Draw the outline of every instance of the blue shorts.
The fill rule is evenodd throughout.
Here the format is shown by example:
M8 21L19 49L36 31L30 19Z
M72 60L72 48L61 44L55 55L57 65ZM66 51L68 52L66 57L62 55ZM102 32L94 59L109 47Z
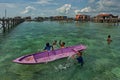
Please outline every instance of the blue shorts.
M83 63L83 58L81 56L77 58L78 62L79 63Z

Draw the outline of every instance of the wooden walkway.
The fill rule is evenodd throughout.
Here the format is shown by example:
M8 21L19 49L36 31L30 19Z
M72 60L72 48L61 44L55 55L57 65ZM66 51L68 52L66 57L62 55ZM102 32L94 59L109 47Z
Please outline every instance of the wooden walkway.
M93 21L93 22L104 23L112 24L118 26L120 21L120 19L116 18L108 19L103 19L95 18Z
M0 31L1 29L3 33L7 32L8 31L14 27L18 25L23 22L24 22L24 19L20 18L6 18L8 19L3 18L1 19L0 20L0 24L3 26L0 27Z

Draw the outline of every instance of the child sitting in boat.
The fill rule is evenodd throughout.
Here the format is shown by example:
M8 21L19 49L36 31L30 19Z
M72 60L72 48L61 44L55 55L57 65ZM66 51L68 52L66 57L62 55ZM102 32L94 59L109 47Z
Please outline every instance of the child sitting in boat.
M55 40L52 45L54 50L57 49L57 40Z
M46 51L50 51L52 47L53 50L53 47L48 43L46 43L46 45L44 49Z
M109 44L112 42L111 37L112 36L108 35L107 42Z
M59 44L61 48L65 48L65 42L61 42L61 41L60 39Z

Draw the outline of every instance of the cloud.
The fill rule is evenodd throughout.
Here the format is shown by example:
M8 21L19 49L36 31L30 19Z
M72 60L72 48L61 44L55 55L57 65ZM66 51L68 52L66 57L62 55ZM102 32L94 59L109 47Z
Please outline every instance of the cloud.
M35 3L42 4L50 4L50 1L52 0L40 0L37 2Z
M54 3L53 0L37 0L39 1L35 2L35 4L39 4L43 5L50 4L55 4L56 5L58 3Z
M77 14L80 13L93 13L91 14L100 13L114 13L119 14L120 12L120 8L119 10L120 5L118 4L120 4L119 0L101 0L97 1L93 0L88 1L92 3L88 3L91 4L87 7L85 7L79 10L77 10L73 11ZM94 1L95 1L95 2L94 3Z
M100 6L111 6L116 5L114 1L112 0L99 0L96 4Z
M33 11L33 10L37 10L35 8L31 6L27 6L24 11L21 12L21 14L27 14Z
M120 5L120 2L117 0L101 0L97 2L96 1L97 11L101 11L99 12L103 11L110 12L115 12L119 11L120 13L120 9L117 9L120 7L119 3Z
M90 7L86 7L82 9L81 8L81 12L94 12L95 10Z
M93 9L90 7L86 7L80 10L75 10L75 12L74 10L75 14L84 13L90 13L88 12L92 13L90 12L95 12L95 9Z
M89 3L91 3L95 2L95 0L89 0Z
M76 10L74 11L76 15L77 14L81 13L81 10Z
M56 10L60 13L64 14L68 14L68 13L71 9L71 4L66 4L61 7L57 9Z
M0 3L0 8L4 8L2 7L7 8L16 8L17 6L15 4L11 3Z
M117 0L101 0L97 2L96 1L96 5L98 5L98 7L102 8L100 7L104 8L107 7L111 8L111 7L115 8L120 7L119 3L120 5L120 2Z

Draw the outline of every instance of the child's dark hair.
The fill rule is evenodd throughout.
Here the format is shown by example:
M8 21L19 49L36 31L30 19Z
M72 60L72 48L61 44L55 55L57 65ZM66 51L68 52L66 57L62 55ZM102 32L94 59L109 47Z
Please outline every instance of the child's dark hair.
M49 43L46 43L46 46L49 46Z
M81 50L77 51L82 55L82 51Z
M62 43L65 45L65 42Z
M108 35L108 39L109 38L112 36Z

